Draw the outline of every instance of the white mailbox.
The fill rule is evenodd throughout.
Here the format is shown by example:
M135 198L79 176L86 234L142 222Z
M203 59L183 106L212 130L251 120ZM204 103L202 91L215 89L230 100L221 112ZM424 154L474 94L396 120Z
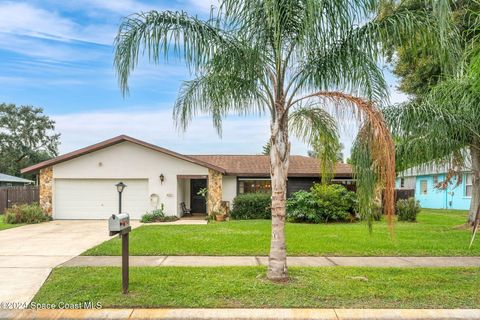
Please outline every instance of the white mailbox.
M124 234L130 232L131 229L130 224L130 218L128 213L120 213L118 214L112 214L112 215L109 219L109 231L111 236L117 234Z

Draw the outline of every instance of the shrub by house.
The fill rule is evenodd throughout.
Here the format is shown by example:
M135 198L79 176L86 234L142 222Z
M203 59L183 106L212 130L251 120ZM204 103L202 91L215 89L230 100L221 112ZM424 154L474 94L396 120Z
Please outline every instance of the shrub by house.
M31 204L27 204L15 205L11 208L10 208L5 212L4 221L9 224L19 224L24 223L31 224L43 222L51 220L50 216L45 215L40 207L36 202Z
M178 220L178 217L174 216L166 216L164 212L164 206L162 203L160 208L146 213L141 217L141 221L142 223L163 222L167 222L174 221Z
M271 219L271 195L268 193L248 193L246 194L241 194L234 198L233 204L233 208L230 214L232 219Z
M336 184L316 184L308 191L299 191L294 193L291 198L287 200L287 221L294 222L318 223L327 222L343 222L351 220L356 211L357 203L357 197L355 193L347 190L344 186Z
M398 221L416 222L416 218L421 209L421 207L419 201L412 197L409 197L411 198L398 200L396 204L396 214L398 218Z

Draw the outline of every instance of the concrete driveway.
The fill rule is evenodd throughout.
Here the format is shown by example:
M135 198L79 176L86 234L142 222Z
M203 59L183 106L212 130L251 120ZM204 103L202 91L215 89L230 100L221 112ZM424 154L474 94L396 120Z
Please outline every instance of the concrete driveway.
M0 231L0 302L12 302L17 303L30 302L50 273L53 268L67 261L88 249L104 241L109 239L106 220L59 220L50 222L14 228ZM132 221L132 227L138 226L140 222Z

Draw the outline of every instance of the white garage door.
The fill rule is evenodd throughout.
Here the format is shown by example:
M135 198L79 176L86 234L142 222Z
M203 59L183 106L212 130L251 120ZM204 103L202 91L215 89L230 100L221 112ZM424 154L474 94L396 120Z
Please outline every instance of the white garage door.
M54 187L54 219L106 219L113 213L118 213L118 193L115 186L120 180L100 179L56 179ZM139 219L148 209L149 202L148 189L148 179L124 179L123 182L127 185L122 194L122 211L129 213L132 219Z

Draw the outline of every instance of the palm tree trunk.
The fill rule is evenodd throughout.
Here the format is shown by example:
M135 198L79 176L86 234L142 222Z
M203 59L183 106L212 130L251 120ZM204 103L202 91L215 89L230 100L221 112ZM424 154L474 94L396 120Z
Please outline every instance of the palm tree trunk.
M271 148L270 153L271 175L272 198L271 207L272 221L271 242L268 271L267 275L268 279L276 281L283 281L288 279L288 275L286 259L285 225L286 213L286 191L288 172L290 146L288 134L288 125L287 116L283 117L283 113L278 109L272 121L271 128Z
M480 143L476 143L470 147L471 158L472 164L472 195L468 223L473 225L480 202Z

